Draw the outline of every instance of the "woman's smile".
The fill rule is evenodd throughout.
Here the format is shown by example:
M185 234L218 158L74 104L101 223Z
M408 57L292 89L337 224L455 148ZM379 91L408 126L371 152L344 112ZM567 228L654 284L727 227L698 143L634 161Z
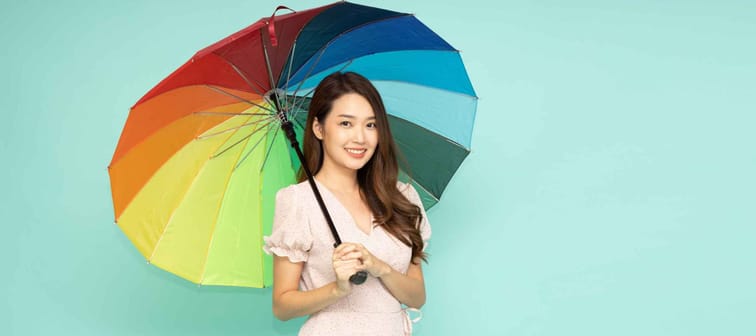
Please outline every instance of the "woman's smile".
M367 149L363 148L361 149L347 148L346 150L350 155L351 156L355 158L360 159L364 157L366 152L367 152Z

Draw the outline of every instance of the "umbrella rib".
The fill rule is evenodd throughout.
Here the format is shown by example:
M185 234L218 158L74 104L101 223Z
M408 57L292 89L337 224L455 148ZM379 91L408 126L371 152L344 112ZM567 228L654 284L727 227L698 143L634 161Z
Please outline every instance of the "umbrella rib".
M270 154L272 148L277 138L278 131L282 128L278 127L277 127L273 135L273 139L268 147L267 151L265 153L265 157L262 164L260 168L260 172L262 173L262 171L266 164Z
M287 73L287 78L286 83L288 84L291 78L292 71L293 67L294 55L296 51L296 46L297 44L295 39L292 49L291 56L289 61L289 65ZM296 96L293 96L292 100L296 100Z
M266 44L262 42L263 54L264 58L270 86L271 87L270 96L274 97L273 106L276 111L272 113L282 112L281 117L285 116L285 101L283 106L281 106L279 91L277 88L277 85L273 77L273 72ZM262 29L260 29L260 37L262 41L264 38Z
M302 96L301 95L302 99L298 104L297 101L297 97L300 97L295 95L293 99L294 103L293 102L291 111L292 109L291 118L289 119L295 119L295 121L298 114L303 112L307 113L308 112L301 108L308 96L314 91L315 91L315 87L309 90L306 95Z
M210 134L197 137L198 140L202 140L215 136L239 129L244 127L256 124L261 122L268 121L275 118L268 115L270 117L266 118L261 118L255 121L243 124L242 125L231 128L225 130Z
M421 184L419 183L415 183L415 185L419 186L423 191L437 202L438 202L441 200L438 198ZM412 181L417 182L414 178L410 178L411 180ZM411 185L411 182L410 183Z
M304 95L300 96L297 95L298 91L300 90L302 85L303 85L305 80L302 80L297 88L294 92L293 94L294 98L294 101L293 106L298 107L297 104L296 98L298 97L302 97L300 104L303 104L305 97L309 96L315 89L315 87L314 87ZM342 71L352 64L353 59L351 59L346 62L342 64L345 64L337 71L340 72ZM309 72L307 76L311 75L310 74Z
M300 108L300 106L291 106L293 107L289 110L294 112L291 112L288 118L290 121L295 122L304 130L305 128L303 124L296 119L296 116L300 113L305 111L306 110ZM303 106L304 102L304 98L301 103ZM314 89L307 93L311 93ZM297 111L292 111L294 110L296 110Z
M310 67L310 68L306 74L303 78L308 78L311 74L314 69L321 59L328 47L329 47L330 43L325 45L323 49L321 49L317 58ZM302 80L297 87L293 94L295 97L304 83L304 80ZM287 89L289 84L289 83L287 82L285 86Z
M210 159L216 158L237 145L243 141L249 138L256 133L269 125L275 121L275 119L271 117L271 121L270 121L266 124L256 129L252 132L233 144L228 147L224 149L220 152L211 156Z
M294 55L296 52L296 47L297 43L296 39L293 43L290 55L289 62L288 60L289 65L286 78L286 83L290 82L292 68L293 58L294 60ZM284 95L284 101L287 107L288 105L288 100L287 95ZM294 96L293 100L295 100L297 96Z
M293 119L295 123L299 125L304 131L305 127L299 120L295 119Z
M271 112L271 114L275 114L275 111L265 106L256 103L244 98L240 97L229 92L227 92L215 86L211 85L205 85L208 87L212 89L225 95L229 96L238 100L260 108L265 110Z
M198 112L192 112L193 114L204 115L212 115L239 116L243 115L258 116L271 116L271 114L269 113L257 113L235 112L216 112L204 111L200 111Z
M262 141L266 137L260 137L250 150L246 152L246 153L236 165L235 164L234 170L238 169L241 165L246 159L256 148ZM250 136L266 127L269 127L272 123L273 125L274 121L272 121L264 125L257 129L252 134L248 135Z
M237 66L225 59L225 58L221 57L225 62L229 64L240 77L258 94L262 97L265 93L261 92L265 90L264 86L260 83L258 81L254 80L254 84L257 84L257 89L250 81L241 71Z
M296 92L294 92L293 97L293 102L292 106L292 108L297 110L293 112L292 116L294 117L298 114L299 114L302 109L301 108L305 101L307 96L309 96L315 89L316 88L312 88L312 89L302 96L301 97L301 101L297 102L297 97L300 97L296 95Z

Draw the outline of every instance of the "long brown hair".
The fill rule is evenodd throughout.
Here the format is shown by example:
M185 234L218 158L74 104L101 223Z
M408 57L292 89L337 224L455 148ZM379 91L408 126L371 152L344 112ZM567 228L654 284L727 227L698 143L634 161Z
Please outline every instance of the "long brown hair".
M351 93L359 94L369 102L375 115L378 134L378 145L372 157L357 173L358 184L375 218L374 222L406 245L412 248L412 264L418 264L417 258L427 261L426 255L423 251L424 244L419 228L422 217L420 208L408 200L397 188L399 166L397 160L398 150L389 127L388 118L381 98L377 90L368 79L354 72L336 72L324 78L315 89L309 108L303 142L305 163L312 173L316 174L323 165L323 151L321 141L314 135L313 124L316 119L323 123L332 109L333 102L344 94ZM307 179L304 171L300 168L299 181L301 182Z

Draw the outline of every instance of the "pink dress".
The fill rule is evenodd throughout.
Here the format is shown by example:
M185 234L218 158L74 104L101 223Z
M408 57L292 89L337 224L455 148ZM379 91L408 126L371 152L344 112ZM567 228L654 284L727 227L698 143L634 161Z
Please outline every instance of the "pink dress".
M287 257L293 262L305 262L300 279L300 290L306 291L321 287L336 280L331 262L334 240L309 184L305 182L279 190L277 195L274 222L271 236L264 237L266 253ZM411 322L408 313L383 285L379 279L368 275L367 282L355 286L349 295L309 317L300 330L299 335L377 335L386 336L411 334ZM348 211L324 185L316 182L342 241L361 243L373 254L396 270L406 274L411 259L411 249L378 226L368 234L359 229ZM427 242L431 232L419 195L410 184L399 183L398 187L409 200L420 207L423 219L420 225L421 237Z

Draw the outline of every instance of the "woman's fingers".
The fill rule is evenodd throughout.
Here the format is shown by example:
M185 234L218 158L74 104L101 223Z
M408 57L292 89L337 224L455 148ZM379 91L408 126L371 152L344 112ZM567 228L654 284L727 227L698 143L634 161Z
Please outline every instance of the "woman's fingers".
M386 263L372 255L369 250L362 245L357 243L342 243L333 252L334 267L340 280L346 279L350 276L358 271L366 271L375 277L379 277L386 273L390 267Z
M361 259L363 255L362 253L357 251L353 251L343 255L338 259L342 260L346 260Z
M338 255L342 255L353 251L358 250L358 246L352 243L343 243L337 247L334 252L334 254Z
M333 266L339 278L342 279L347 278L358 271L368 270L374 262L372 256L366 248L360 244L354 243L343 243L334 250L333 257Z
M348 267L359 266L363 263L358 259L338 259L333 261L334 268L341 268Z
M360 250L364 249L364 245L357 243L353 243L345 242L340 245L336 247L335 251L337 252L342 251L347 252L353 250Z
M334 258L340 258L345 257L350 258L354 257L354 253L358 253L362 255L369 255L369 252L361 244L351 243L343 243L337 247L334 252Z
M348 280L350 276L357 272L365 269L364 265L363 265L356 260L340 260L334 262L334 270L337 276L341 280Z

